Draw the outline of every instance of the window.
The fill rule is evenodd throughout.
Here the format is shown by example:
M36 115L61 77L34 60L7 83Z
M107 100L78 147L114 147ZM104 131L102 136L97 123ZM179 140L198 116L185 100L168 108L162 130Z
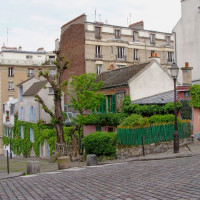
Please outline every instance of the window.
M170 45L170 36L166 36L166 45Z
M111 46L111 54L113 54L113 46Z
M96 126L96 131L101 131L101 126Z
M200 13L200 5L198 8L198 13Z
M49 72L50 76L53 77L56 75L56 70L54 69L50 69Z
M118 70L119 69L125 67L125 65L117 65Z
M28 77L33 77L34 75L34 69L30 68L28 70L28 75L27 73Z
M33 59L33 56L31 55L26 55L26 59Z
M185 91L184 93L184 97L190 97L190 92L189 91Z
M165 51L163 51L162 54L163 59L165 59Z
M102 71L102 66L103 65L99 64L97 66L97 75L101 73Z
M54 91L52 87L49 87L49 94L54 94Z
M134 49L134 60L139 60L139 50L138 49Z
M152 50L151 51L151 57L155 57L156 51Z
M100 107L96 109L98 113L106 113L107 112L106 105L106 96L104 96L104 98L101 103Z
M168 52L168 62L173 63L174 61L174 52Z
M116 39L120 39L120 30L119 29L115 29L115 37Z
M23 126L20 126L20 135L21 139L24 139L24 130Z
M101 39L101 27L95 27L95 39Z
M30 129L30 141L33 142L34 142L34 131L31 127Z
M102 58L101 51L101 46L96 46L96 51L95 49L96 52L95 57L98 58Z
M150 44L155 44L155 34L150 34Z
M112 127L108 127L108 132L114 132L114 128Z
M34 122L35 120L35 109L32 105L29 109L29 121Z
M23 99L23 86L19 86L19 98L21 102Z
M13 77L14 75L14 68L13 67L9 67L8 70L8 75L9 77Z
M134 42L138 42L139 40L138 36L138 32L134 31L133 34L133 40Z
M23 121L24 119L25 121L25 108L21 107L20 110L19 115L19 119Z
M116 95L109 95L107 96L108 100L108 112L115 113L116 113Z
M10 114L14 114L15 110L15 104L11 104L10 107Z
M120 112L123 104L123 102L125 95L125 91L120 91L122 92L118 92L116 95L116 108L117 112Z
M123 47L117 47L117 58L121 58L125 59L125 48Z
M5 114L5 104L3 104L3 114Z
M14 89L14 85L12 81L9 81L8 85L8 89L9 91L13 91Z

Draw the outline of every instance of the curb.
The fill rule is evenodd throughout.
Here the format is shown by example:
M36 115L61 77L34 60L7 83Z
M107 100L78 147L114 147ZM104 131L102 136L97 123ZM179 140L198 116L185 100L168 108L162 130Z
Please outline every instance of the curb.
M22 176L26 173L23 172L14 172L12 173L8 174L10 175L5 175L1 176L0 174L0 180L13 178L17 177Z

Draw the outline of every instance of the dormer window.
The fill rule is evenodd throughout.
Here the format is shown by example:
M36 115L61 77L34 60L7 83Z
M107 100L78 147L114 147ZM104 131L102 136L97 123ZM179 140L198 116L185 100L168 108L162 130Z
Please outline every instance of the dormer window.
M115 29L115 37L116 39L120 39L120 30L119 29Z
M101 27L95 27L95 39L101 39Z

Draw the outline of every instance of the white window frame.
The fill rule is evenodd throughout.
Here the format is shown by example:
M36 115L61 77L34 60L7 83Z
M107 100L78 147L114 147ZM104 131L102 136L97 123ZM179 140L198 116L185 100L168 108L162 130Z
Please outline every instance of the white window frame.
M28 60L32 60L33 59L33 55L26 55L26 59Z
M150 44L155 44L155 34L150 34Z
M14 75L14 68L13 67L9 67L8 70L8 75L9 77L13 77Z
M13 81L9 81L8 84L8 89L9 91L13 91L14 89L14 85Z
M53 77L56 75L56 69L49 69L49 74L52 78Z
M95 57L97 58L101 58L102 57L101 52L101 48L103 48L99 45L96 45L95 50L96 54Z
M139 49L134 49L134 60L140 61L139 60Z
M102 71L102 64L98 64L96 65L97 69L97 75L99 75Z
M174 52L168 52L168 62L173 63L174 61Z
M125 52L125 47L117 47L117 58L125 59L124 58L126 57Z
M53 88L51 87L49 87L49 94L54 94Z
M34 75L34 69L30 68L28 70L27 76L29 77L33 77Z
M120 29L115 29L115 39L120 39L121 35Z

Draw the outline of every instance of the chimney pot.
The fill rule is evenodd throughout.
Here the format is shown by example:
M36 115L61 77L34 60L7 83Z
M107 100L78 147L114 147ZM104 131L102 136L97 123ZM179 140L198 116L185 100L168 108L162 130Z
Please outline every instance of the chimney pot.
M188 68L189 66L189 62L185 62L185 67Z

